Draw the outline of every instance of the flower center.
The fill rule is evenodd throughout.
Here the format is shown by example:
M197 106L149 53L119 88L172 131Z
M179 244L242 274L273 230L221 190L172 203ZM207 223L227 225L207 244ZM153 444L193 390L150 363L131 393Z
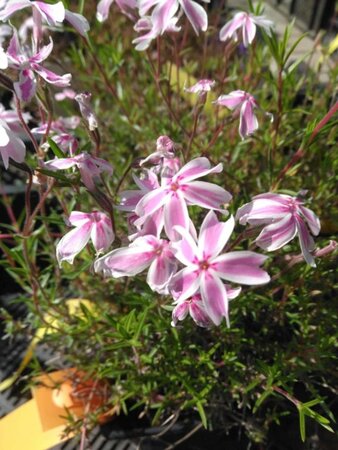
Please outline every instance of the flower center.
M179 188L180 187L178 183L172 183L170 187L172 191L176 192Z
M209 264L208 261L204 260L202 261L200 261L199 264L200 270L207 270L209 268Z

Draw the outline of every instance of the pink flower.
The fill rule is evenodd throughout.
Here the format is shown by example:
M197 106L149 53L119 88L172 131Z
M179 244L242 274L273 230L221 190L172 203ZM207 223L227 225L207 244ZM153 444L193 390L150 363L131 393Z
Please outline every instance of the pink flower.
M133 276L143 271L149 267L147 278L147 282L152 290L164 294L168 293L167 286L177 268L177 262L174 256L169 242L150 235L137 238L129 247L117 249L98 259L94 264L94 271L101 272L106 276L110 276L116 278L127 276Z
M97 6L97 10L96 17L99 22L103 22L103 21L107 20L109 14L109 10L114 1L114 0L100 0ZM137 0L115 0L115 4L116 3L120 10L130 18L132 19L135 17L131 14L131 10L135 9L137 6Z
M214 80L204 79L199 80L199 81L189 88L184 88L185 92L196 93L202 95L212 90L210 89L215 85L215 81Z
M178 32L182 29L176 25L179 19L176 17L172 17L167 21L164 29L161 28L162 24L157 21L153 21L152 17L148 16L140 17L133 29L139 33L144 32L146 33L134 39L132 43L136 45L135 49L138 51L142 51L146 50L149 46L152 40L165 32Z
M54 96L57 101L60 101L64 100L68 98L70 99L74 99L76 95L76 93L74 90L67 88L56 94Z
M206 311L200 294L196 294L190 298L177 303L172 313L172 321L171 325L175 327L179 321L183 321L187 316L189 314L196 324L202 327L209 327L212 323Z
M250 136L258 127L258 122L253 110L257 107L257 103L254 97L250 94L241 90L231 91L228 95L223 95L218 98L214 103L218 105L225 106L231 110L234 110L240 114L239 134L243 140L246 136Z
M67 261L72 265L76 255L86 246L91 238L95 249L98 254L107 250L115 238L112 227L111 221L106 214L99 212L85 213L77 211L73 211L70 215L68 219L69 224L76 227L61 239L57 245L56 252L57 259L60 267L63 261Z
M236 217L241 224L245 224L258 225L267 224L260 233L256 240L257 245L268 251L274 251L284 246L298 234L301 248L303 256L307 263L315 267L314 257L310 254L314 249L314 242L310 234L317 236L320 230L320 223L318 218L310 209L306 208L298 198L287 195L270 193L266 193L253 197L253 201L241 207L237 212Z
M88 190L95 190L95 182L100 178L102 173L107 173L112 174L113 170L112 166L105 160L91 155L86 152L83 152L73 157L67 158L58 158L42 163L42 167L44 167L49 170L63 170L68 169L75 166L79 169L81 176L82 181Z
M71 80L71 75L67 74L60 76L41 66L41 62L45 60L50 54L53 48L53 42L50 37L50 43L46 46L42 47L40 51L31 56L28 56L21 50L16 30L7 49L8 66L19 71L19 81L14 83L14 88L16 93L20 100L24 101L28 101L35 95L36 89L36 80L34 74L35 72L47 82L60 87L64 87L69 85Z
M42 1L18 0L15 0L8 2L4 9L0 13L0 20L6 21L16 12L30 6L33 10L33 19L34 23L33 27L35 42L39 42L42 36L42 19L51 26L56 26L66 20L75 28L77 32L83 36L85 36L89 28L88 22L82 15L66 10L62 2L60 1L55 4L49 4Z
M245 47L252 43L256 33L256 25L262 27L269 36L271 33L271 29L273 26L273 22L267 19L263 16L256 16L252 14L244 12L239 12L235 14L234 18L224 25L220 31L220 40L223 41L230 39L238 40L238 34L241 28L242 30L242 40Z
M21 139L18 138L3 120L0 120L0 152L3 162L5 169L8 169L9 165L9 158L13 159L16 163L21 163L24 161L26 150L25 146Z
M133 234L129 236L130 241L145 235L153 235L159 237L163 228L163 219L162 208L152 215L147 217L142 226L136 227L135 223L139 218L134 212L137 204L142 198L146 194L154 189L158 188L159 186L157 175L153 172L149 170L144 170L141 177L137 177L133 175L134 182L140 188L137 190L128 190L120 193L120 202L117 209L131 213L128 221Z
M229 202L232 197L226 190L214 184L195 180L212 173L218 173L222 171L222 164L218 164L216 167L212 168L208 159L204 157L200 157L193 160L182 167L176 174L171 177L163 177L161 186L148 193L140 200L135 209L136 214L141 218L134 224L139 225L147 218L163 207L163 212L165 232L171 240L175 240L176 234L173 227L179 225L188 231L190 222L187 205L196 205L210 209L220 209L223 204Z
M229 239L234 227L234 220L232 216L226 223L219 222L215 213L211 210L203 221L198 239L194 238L187 230L181 227L176 227L177 232L182 236L182 240L172 244L177 259L186 267L181 270L172 278L169 289L174 298L178 302L182 302L200 291L206 312L214 324L219 325L224 316L229 324L228 313L228 301L230 296L235 297L240 293L238 289L227 294L227 287L222 283L223 279L234 283L252 285L266 284L270 279L269 275L260 267L267 257L250 251L237 251L219 255Z
M22 125L17 113L14 109L10 109L6 110L2 104L0 104L0 120L4 121L10 129L12 131L15 133L20 133L24 130L23 129ZM30 113L24 112L23 111L22 115L26 123L27 122L32 119Z
M168 28L172 20L180 7L181 7L197 35L199 30L206 31L208 26L208 19L207 14L203 7L194 1L192 0L139 0L139 11L141 17L145 16L150 9L155 6L152 12L151 19L154 28L159 31L160 34L164 33Z

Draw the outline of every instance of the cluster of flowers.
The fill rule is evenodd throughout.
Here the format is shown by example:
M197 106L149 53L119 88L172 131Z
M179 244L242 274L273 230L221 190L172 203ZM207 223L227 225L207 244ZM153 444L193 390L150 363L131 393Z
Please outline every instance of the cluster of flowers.
M319 234L320 224L314 213L304 206L299 198L273 193L259 195L238 210L235 217L231 216L224 222L219 218L228 214L226 208L233 196L222 187L199 179L222 171L222 163L212 168L208 158L198 157L183 165L175 153L174 144L168 136L161 136L157 142L157 151L140 162L141 175L133 177L138 189L121 192L120 205L114 205L114 209L128 213L128 223L130 228L129 245L111 251L94 262L95 271L113 277L134 276L148 269L147 281L151 289L161 294L172 296L174 300L173 325L190 314L199 326L219 325L224 318L229 323L229 301L240 294L241 288L230 285L262 285L270 280L268 273L261 267L267 257L253 251L231 251L230 238L237 219L240 224L260 227L260 232L255 241L258 246L267 251L278 250L298 235L303 255L308 264L314 266L314 242L311 236ZM50 37L48 45L42 45L43 25L57 26L66 20L84 37L90 27L84 17L66 10L61 2L51 5L41 1L15 0L0 11L0 20L8 20L16 11L29 7L33 13L32 20L24 25L33 29L32 48L25 41L25 30L5 26L0 37L2 45L4 35L12 35L7 50L0 51L0 68L18 71L18 80L13 84L18 101L28 102L36 95L38 79L65 89L56 95L57 101L67 98L76 99L89 130L95 130L98 122L90 106L90 94L77 94L68 88L71 80L71 74L58 75L42 65L52 51L53 43ZM79 124L79 117L60 118L48 124L44 123L30 131L36 135L52 133L54 140L65 153L66 157L40 163L42 167L52 170L78 169L83 184L90 192L97 192L97 184L103 173L111 174L113 169L107 161L85 152L78 153L78 143L72 132ZM182 8L196 32L207 28L207 15L202 6L191 0L141 0L138 4L133 0L116 0L117 5L128 15L138 6L141 18L134 27L151 30L135 42L140 49L147 47L152 39L168 30L177 31L176 26ZM91 240L98 255L108 251L115 239L113 216L99 211L88 212L73 211L67 220L69 225L75 227L60 240L57 246L57 257L60 264L64 261L73 262L75 257ZM7 170L10 158L20 164L25 159L25 145L16 134L26 117L20 117L13 110L0 112L0 153ZM253 110L258 106L253 96L246 92L238 90L219 97L215 103L235 111L240 117L239 133L243 139L259 127ZM255 35L256 25L262 26L269 32L272 23L262 17L238 12L221 30L221 39L236 38L241 29L244 46L251 43ZM190 206L197 206L208 210L198 233L189 215ZM215 83L210 80L202 80L186 90L205 96ZM113 0L101 0L98 6L98 19L105 20ZM152 16L144 15L153 8Z
M154 39L166 32L179 32L182 28L176 24L184 13L197 35L201 31L205 32L208 27L208 17L204 8L199 4L192 0L116 0L117 7L131 19L136 22L134 28L139 33L146 33L133 40L137 50L146 50ZM256 25L260 26L269 34L274 23L262 16L257 16L244 12L237 12L232 20L224 25L220 30L219 37L222 42L228 39L233 39L237 41L239 33L242 32L242 42L245 47L252 43L256 33ZM114 0L101 0L98 5L97 10L97 19L102 22L108 18L110 8ZM207 4L211 0L202 0Z
M270 278L267 272L261 267L267 257L252 251L230 251L229 241L235 225L235 219L232 215L224 222L218 218L228 213L224 208L231 201L232 195L221 187L198 179L222 171L222 163L212 168L208 159L200 156L182 166L175 155L173 142L166 136L161 136L157 142L157 151L140 162L141 176L132 176L139 189L120 192L121 202L115 209L127 212L130 231L128 246L115 249L94 261L94 270L108 277L116 278L136 275L148 269L147 282L152 290L164 295L170 294L174 298L173 325L185 318L188 312L199 326L219 325L224 317L229 324L229 301L240 294L241 289L224 282L242 285L260 285L269 282ZM314 242L310 233L317 235L320 229L319 220L313 212L304 206L301 200L287 195L269 193L255 196L251 202L238 209L236 217L240 224L258 226L265 225L256 239L256 245L269 252L281 248L298 235L304 259L311 265L315 264L311 253L314 249ZM68 220L75 228L65 235L57 245L57 256L60 264L64 261L73 262L74 258L91 239L98 254L107 251L115 239L111 220L106 214L98 212L86 213L74 211ZM208 209L198 234L189 214L189 208L193 205Z

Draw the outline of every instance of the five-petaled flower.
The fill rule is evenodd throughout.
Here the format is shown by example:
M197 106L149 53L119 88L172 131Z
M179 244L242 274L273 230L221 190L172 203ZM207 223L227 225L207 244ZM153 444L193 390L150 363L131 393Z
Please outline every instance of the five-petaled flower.
M88 190L95 190L95 182L99 180L102 173L112 174L113 170L112 166L108 162L103 159L93 156L86 152L83 152L75 156L68 158L56 158L56 159L41 163L42 167L51 170L63 170L68 169L75 166L79 169L81 175L81 179L84 184Z
M235 110L236 113L239 113L240 118L239 129L239 133L242 139L253 134L258 127L258 122L256 117L254 113L254 109L258 106L256 101L254 97L247 92L241 90L233 91L226 95L221 95L214 103L218 105L225 106L231 110Z
M215 84L214 80L205 79L201 79L196 83L192 86L188 88L184 87L184 91L191 93L196 93L200 95L202 95L210 91Z
M238 40L238 34L241 28L242 30L242 42L245 47L252 43L256 33L256 25L262 27L269 36L271 33L271 28L274 26L273 22L267 19L263 16L256 16L250 13L243 12L239 12L235 14L234 18L225 24L220 31L220 40L223 41L230 39Z
M139 0L139 11L141 17L145 16L150 9L155 6L152 12L151 19L154 29L161 34L165 32L171 25L175 15L181 7L196 33L198 34L199 30L206 31L208 26L208 19L207 14L203 7L194 1L192 0ZM202 0L208 3L210 0Z
M61 239L57 245L56 252L58 262L60 266L64 260L72 264L76 255L82 251L89 241L91 239L97 253L101 253L107 250L115 238L110 218L104 213L95 211L91 213L85 213L78 211L73 211L70 215L67 222L76 228L69 232Z
M266 193L253 197L253 201L239 208L236 217L241 224L245 224L258 225L267 224L260 233L256 240L257 245L267 251L274 251L284 246L298 234L300 244L303 256L307 263L315 267L314 257L310 254L314 249L314 241L310 234L309 229L313 235L318 236L320 229L320 223L318 217L309 209L304 206L302 201L297 198L282 194Z
M174 227L178 225L189 230L190 222L187 205L197 205L204 208L220 210L222 205L229 202L232 198L231 194L221 187L212 183L195 180L209 174L221 172L223 167L221 163L212 168L208 159L204 157L200 157L194 159L182 167L176 174L171 177L162 177L162 185L148 193L140 200L135 209L136 214L141 218L134 223L138 225L142 224L147 217L163 207L164 225L166 234L171 240L175 240L177 236Z
M147 235L136 238L128 247L121 248L114 250L100 258L94 264L94 268L96 272L101 272L106 276L110 276L116 278L127 276L133 276L143 271L149 267L147 278L147 282L152 290L164 294L168 293L167 287L170 280L177 269L177 262L171 248L171 244L167 241L156 237L152 235Z
M8 66L19 71L19 81L14 83L14 89L19 99L27 102L35 95L36 89L36 80L34 74L35 73L42 77L46 82L59 87L64 87L69 85L71 80L71 74L67 74L60 76L49 70L44 68L41 64L50 54L53 48L53 42L51 38L49 44L43 47L36 53L31 56L27 56L21 49L17 33L15 30L11 39L7 52L8 62Z
M267 257L251 251L237 251L220 254L231 236L235 223L232 216L225 222L219 222L214 211L210 211L203 221L198 240L194 237L184 228L177 226L176 231L181 235L182 239L172 244L175 251L175 257L186 267L175 274L170 283L169 290L176 301L181 302L191 297L199 291L201 295L206 312L214 324L219 325L224 316L229 325L228 310L229 295L222 279L239 284L252 285L266 284L270 279L269 275L260 267ZM233 298L239 294L239 290L230 292Z

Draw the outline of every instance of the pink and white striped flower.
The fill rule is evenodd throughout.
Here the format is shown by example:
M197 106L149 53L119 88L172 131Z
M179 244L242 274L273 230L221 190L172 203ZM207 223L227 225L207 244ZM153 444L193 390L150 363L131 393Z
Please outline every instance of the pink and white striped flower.
M209 327L212 323L206 311L200 294L195 294L190 298L177 303L172 313L172 320L171 325L175 327L179 321L183 321L189 314L194 321L198 326L205 327Z
M169 242L152 235L139 237L128 247L121 248L114 250L100 258L94 264L94 271L101 272L106 276L110 276L116 278L127 276L134 276L142 272L149 267L147 278L147 282L152 290L164 294L168 294L167 286L173 275L177 269L177 262L174 256Z
M260 267L267 257L250 251L237 251L220 254L228 241L233 230L235 222L233 216L226 222L219 222L215 213L211 210L203 221L198 239L194 238L186 229L177 226L176 231L181 235L182 239L172 244L177 259L186 267L181 270L172 278L169 289L175 300L179 303L191 297L199 291L201 295L206 312L215 325L219 325L224 317L229 325L229 312L228 303L230 295L235 298L239 293L239 288L229 294L222 280L226 280L235 283L249 285L258 285L267 283L270 279L269 275Z
M13 132L18 134L22 132L23 130L22 124L20 120L16 110L12 109L5 109L5 108L1 103L0 106L0 120L4 121L10 129ZM31 113L25 112L22 113L23 118L26 123L32 118L30 114Z
M53 48L53 42L51 38L49 44L41 48L39 52L29 56L22 51L19 42L17 32L15 31L12 37L7 51L8 65L11 68L19 71L19 81L14 83L14 89L19 99L27 102L35 95L36 89L36 84L35 73L37 74L47 82L59 87L64 87L69 85L71 80L71 74L67 74L60 76L49 70L44 68L41 64L50 54Z
M282 194L267 193L253 197L253 201L241 207L237 212L236 217L241 224L245 224L258 225L267 224L260 233L256 240L257 245L267 251L274 251L284 246L298 234L299 241L304 259L310 265L315 267L314 257L311 254L315 246L314 241L310 234L317 236L320 231L320 222L317 216L309 209L305 207L300 199Z
M256 31L256 26L262 27L268 35L271 35L271 28L274 26L273 22L267 19L263 16L256 16L250 13L243 12L239 12L235 14L233 19L228 22L221 28L219 36L220 40L223 41L230 39L237 41L240 30L242 31L242 41L244 46L247 47L251 44L255 37Z
M205 79L201 79L196 83L192 86L188 88L184 87L184 91L191 93L196 93L200 95L202 95L206 93L211 91L212 87L216 84L214 80Z
M178 17L172 17L168 20L164 29L162 28L162 24L157 21L153 22L152 16L143 16L135 23L134 30L139 33L146 33L134 39L132 43L136 45L135 49L138 51L142 51L146 50L154 39L165 32L179 32L182 28L177 26Z
M208 26L208 19L207 14L203 7L194 1L192 0L139 0L139 11L141 17L145 16L150 9L154 7L152 12L151 19L154 28L162 34L167 30L174 17L181 7L192 26L197 35L199 30L206 31ZM210 0L203 0L208 3Z
M108 162L103 159L93 156L86 152L83 152L75 156L68 158L58 158L42 163L42 167L43 167L49 170L63 170L68 169L75 166L79 169L81 175L81 179L84 184L88 190L95 190L95 184L100 178L102 173L112 174L113 170L112 166Z
M33 29L34 39L37 44L42 39L42 21L46 21L49 26L57 26L65 20L71 24L75 28L77 32L83 36L85 36L89 29L89 24L85 17L77 13L74 13L65 9L62 0L54 4L49 4L42 1L18 0L11 0L0 13L0 20L5 21L11 18L12 15L21 10L28 7L31 7L33 12Z
M187 230L190 228L190 222L187 205L196 205L204 208L220 210L223 205L231 200L232 196L224 189L212 183L194 180L213 173L220 173L223 167L221 163L212 168L208 159L204 157L200 157L193 160L185 165L173 176L169 178L162 177L162 185L148 193L140 200L135 209L136 214L141 218L134 224L141 225L147 217L153 214L163 207L163 214L165 231L170 240L175 240L177 236L174 228L177 224Z
M7 170L9 166L9 157L13 160L18 163L22 163L24 160L26 152L26 147L22 140L17 137L16 135L3 120L0 120L0 152L3 162L5 169Z
M112 227L111 219L105 214L100 212L85 213L78 211L73 211L67 220L68 224L74 226L75 228L65 235L59 242L56 249L56 254L59 265L61 266L62 262L66 261L72 264L76 255L78 255L91 239L97 254L99 254L107 250L114 240L115 236Z
M137 8L137 0L100 0L97 6L96 18L99 22L103 22L107 20L109 13L110 8L114 1L121 11L130 18L134 20L134 16L131 12L132 10Z
M258 106L256 101L254 97L247 92L241 90L233 91L226 95L221 95L214 103L218 105L225 106L231 110L235 110L235 113L239 113L240 118L239 129L239 133L242 139L253 134L258 127L258 122L256 117L254 113L254 109Z

